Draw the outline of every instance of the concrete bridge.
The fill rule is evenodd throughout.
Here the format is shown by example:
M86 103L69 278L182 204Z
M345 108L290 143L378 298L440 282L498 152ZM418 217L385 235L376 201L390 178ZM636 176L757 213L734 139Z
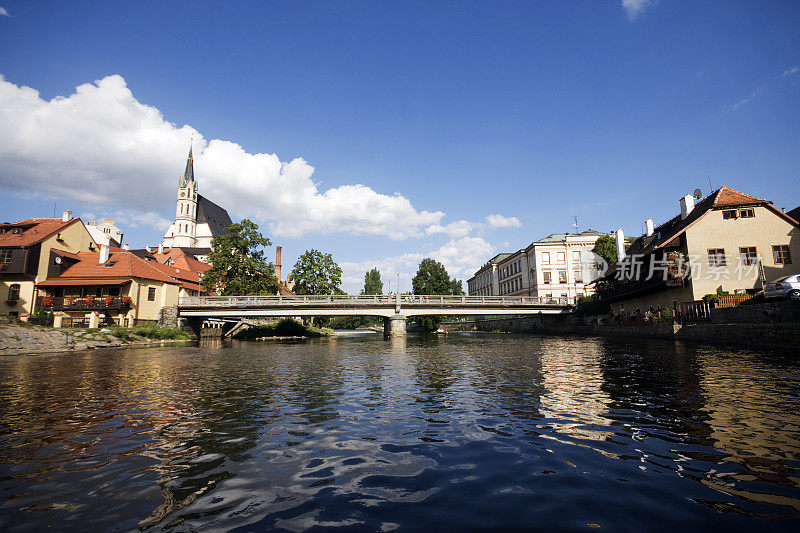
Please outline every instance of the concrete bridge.
M185 297L180 299L178 307L178 318L183 319L188 326L198 332L204 320L212 319L229 321L266 317L366 316L383 317L385 336L406 335L406 319L411 316L428 315L471 315L509 315L558 314L570 312L571 302L564 298L550 298L515 296L510 297L500 296L398 295L267 296L229 296Z

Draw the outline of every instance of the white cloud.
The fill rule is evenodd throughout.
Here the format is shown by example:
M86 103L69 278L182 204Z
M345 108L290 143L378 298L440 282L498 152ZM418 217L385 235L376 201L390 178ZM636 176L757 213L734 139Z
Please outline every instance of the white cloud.
M442 233L452 237L463 237L469 235L472 230L479 227L475 224L465 220L461 220L459 221L450 223L444 226L437 224L429 226L425 231L427 235L430 235Z
M521 227L522 223L515 217L506 217L502 215L498 214L491 214L485 218L486 221L489 227L493 229L513 227Z
M442 263L452 278L460 279L465 282L470 278L479 267L495 254L495 247L481 237L464 237L459 239L452 239L444 245L425 254L419 253L411 253L375 260L356 262L340 262L339 266L343 269L342 288L349 293L358 293L363 287L365 273L374 267L380 271L385 291L389 290L388 282L391 281L392 290L396 290L397 273L400 273L400 290L406 292L411 290L411 280L416 273L421 260L426 257L432 258ZM467 288L464 282L465 292Z
M632 21L639 17L647 8L655 4L658 0L621 0L621 4L628 17L628 19Z
M0 16L5 16L9 17L11 16L5 8L1 7L0 8Z
M785 71L780 75L784 77L795 74L799 72L800 72L800 66L795 65Z
M93 206L125 208L132 223L151 226L164 224L159 230L164 231L169 222L151 211L154 206L172 210L178 178L183 169L190 137L195 136L195 170L201 193L228 209L234 217L251 217L261 223L268 222L272 235L293 238L310 233L328 233L339 232L385 236L396 240L424 235L425 228L438 224L444 214L440 212L417 211L408 199L398 194L381 194L364 185L345 185L321 191L311 178L315 169L300 157L285 163L275 154L250 154L234 142L216 139L206 141L200 133L188 125L179 127L165 120L157 108L139 103L120 75L113 75L78 87L73 95L45 100L32 88L14 85L0 76L0 185L7 190L30 191L82 201Z

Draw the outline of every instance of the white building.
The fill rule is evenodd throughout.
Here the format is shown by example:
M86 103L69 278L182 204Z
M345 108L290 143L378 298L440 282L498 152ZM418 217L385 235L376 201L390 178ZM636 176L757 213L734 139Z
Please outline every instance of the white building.
M162 244L164 248L189 248L198 257L207 256L210 251L212 238L223 233L232 222L226 210L199 194L197 182L194 177L192 149L190 149L185 171L179 182L175 221L171 224L164 237Z
M467 281L469 295L492 296L499 295L499 283L498 266L499 262L503 260L511 254L501 253L491 259L475 273L475 275Z
M106 219L102 219L99 223L95 218L91 223L87 223L86 227L93 239L97 245L107 245L112 247L121 248L124 234L122 230L115 226L114 220Z
M468 282L469 295L529 296L548 298L565 298L571 301L578 296L593 294L594 288L587 285L599 277L605 269L605 265L599 265L596 256L592 251L598 238L604 234L592 230L588 230L578 234L554 234L532 243L526 248L513 253L499 254L480 269Z

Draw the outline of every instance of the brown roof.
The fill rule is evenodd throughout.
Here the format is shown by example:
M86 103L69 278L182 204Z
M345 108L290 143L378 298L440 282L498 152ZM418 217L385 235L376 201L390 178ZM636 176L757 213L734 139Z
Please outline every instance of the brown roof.
M788 212L787 215L797 222L800 222L800 206L799 206L794 209Z
M211 265L204 263L189 255L180 248L164 248L162 254L156 253L151 254L159 263L164 264L168 259L172 259L175 267L197 273L201 273L211 269Z
M11 223L6 223L0 224L0 246L5 247L27 247L38 243L52 235L62 230L73 223L80 222L80 218L73 218L67 221L57 218L33 218ZM17 234L13 230L16 228L20 230Z
M86 283L100 279L126 279L135 278L148 279L177 285L178 281L157 267L163 266L141 259L128 251L117 248L111 248L108 262L99 265L99 253L78 253L80 261L66 269L60 277L48 279L45 283L53 279L59 279L64 280L68 279L79 280Z

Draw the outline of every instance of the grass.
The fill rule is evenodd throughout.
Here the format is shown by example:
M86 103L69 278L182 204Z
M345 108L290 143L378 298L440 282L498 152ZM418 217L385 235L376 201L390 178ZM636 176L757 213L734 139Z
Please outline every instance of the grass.
M235 335L235 339L246 340L252 340L265 337L318 337L330 335L333 330L313 327L307 327L292 319L286 318L277 323L254 327L245 330Z
M144 325L138 325L131 328L125 328L116 326L110 328L111 334L121 340L135 340L136 337L142 337L150 339L157 339L161 340L168 339L176 339L185 340L190 338L189 334L178 328L168 328L160 327L154 324L146 324Z

